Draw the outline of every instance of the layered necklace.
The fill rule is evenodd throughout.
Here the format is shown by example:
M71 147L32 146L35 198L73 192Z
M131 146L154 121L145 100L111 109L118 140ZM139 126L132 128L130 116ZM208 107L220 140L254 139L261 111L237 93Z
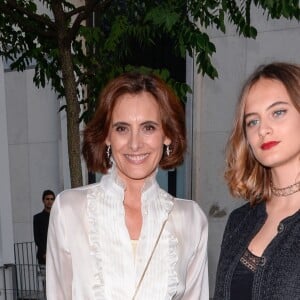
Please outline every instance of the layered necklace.
M300 191L300 181L289 186L282 188L278 188L274 187L272 181L271 184L271 191L274 196L282 197L290 195L295 193L299 191Z

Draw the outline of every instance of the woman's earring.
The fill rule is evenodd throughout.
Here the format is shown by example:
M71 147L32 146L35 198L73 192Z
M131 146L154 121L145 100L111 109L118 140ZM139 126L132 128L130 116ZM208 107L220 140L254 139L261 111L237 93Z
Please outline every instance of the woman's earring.
M169 156L170 156L171 150L170 149L170 145L166 145L166 155Z
M109 160L110 162L111 152L111 145L108 145L106 149L106 154L107 160Z

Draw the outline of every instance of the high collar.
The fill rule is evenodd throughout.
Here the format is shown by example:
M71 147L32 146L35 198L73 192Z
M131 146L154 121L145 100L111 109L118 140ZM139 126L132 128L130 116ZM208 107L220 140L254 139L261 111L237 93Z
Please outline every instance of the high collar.
M123 199L126 186L125 184L119 175L116 167L114 163L113 164L113 165L109 170L107 174L102 176L100 184L106 188L110 187L110 190L121 194ZM158 169L156 169L153 173L152 175L145 179L144 186L143 184L142 191L142 200L145 199L149 198L149 195L153 195L154 192L156 196L156 191L158 190L159 186L156 180L156 175L158 171Z

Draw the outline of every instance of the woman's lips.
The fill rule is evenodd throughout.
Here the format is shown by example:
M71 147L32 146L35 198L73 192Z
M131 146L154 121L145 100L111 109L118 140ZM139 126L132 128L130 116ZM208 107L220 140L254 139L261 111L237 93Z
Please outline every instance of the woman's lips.
M261 145L261 149L263 150L267 150L275 146L281 142L277 141L269 141L271 142L264 143Z
M125 155L127 159L133 163L138 164L144 161L149 155L147 152L146 154L134 155L128 155L130 154Z

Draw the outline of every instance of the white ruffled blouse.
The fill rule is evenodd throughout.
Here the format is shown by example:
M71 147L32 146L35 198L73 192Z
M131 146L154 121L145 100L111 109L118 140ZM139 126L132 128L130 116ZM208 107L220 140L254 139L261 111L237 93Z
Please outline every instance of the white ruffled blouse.
M136 299L140 300L195 299L208 300L207 243L207 220L201 209L194 201L175 199L160 188L154 178L147 182L142 193L142 209L143 223L140 237L134 254L129 234L125 222L125 215L123 203L124 195L124 189L113 171L109 174L104 175L99 183L65 191L58 195L51 211L48 233L46 268L47 300L132 300L135 290L158 236L163 223L170 215L140 287Z

